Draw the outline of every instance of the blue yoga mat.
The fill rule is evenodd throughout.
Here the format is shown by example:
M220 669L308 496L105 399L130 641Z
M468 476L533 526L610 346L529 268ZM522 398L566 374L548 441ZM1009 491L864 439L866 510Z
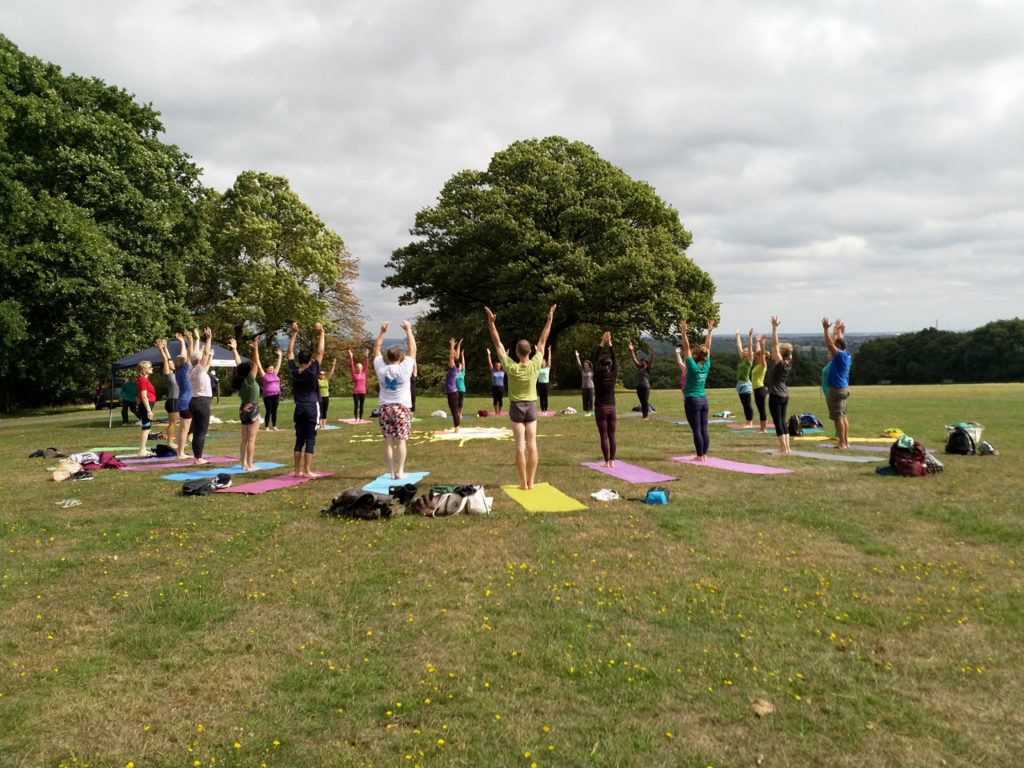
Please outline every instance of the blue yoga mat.
M390 487L405 484L416 484L430 473L428 472L409 472L406 478L400 479L392 479L389 473L383 474L369 483L363 486L363 490L383 494L387 494Z
M177 481L185 481L195 479L214 477L220 474L248 474L248 471L242 469L240 465L236 465L230 467L190 472L186 473L177 473L161 476L161 479L167 479ZM284 464L271 462L258 462L253 464L258 470L273 469L285 466Z

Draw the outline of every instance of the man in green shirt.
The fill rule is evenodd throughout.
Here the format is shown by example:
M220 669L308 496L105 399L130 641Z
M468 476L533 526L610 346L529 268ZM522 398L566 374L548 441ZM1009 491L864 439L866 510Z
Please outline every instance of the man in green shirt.
M539 460L536 442L537 396L536 384L552 323L556 305L552 305L532 358L530 342L524 339L517 341L514 359L508 356L495 324L496 317L489 307L485 307L491 338L496 350L497 356L506 372L510 399L509 411L516 448L516 461L520 479L520 489L527 490L532 489Z

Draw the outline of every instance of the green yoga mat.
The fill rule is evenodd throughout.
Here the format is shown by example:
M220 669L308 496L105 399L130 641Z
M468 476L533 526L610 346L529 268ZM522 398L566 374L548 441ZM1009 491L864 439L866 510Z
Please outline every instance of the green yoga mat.
M88 451L96 453L101 452L106 452L133 451L138 452L139 446L140 445L136 444L132 446L104 447L96 447L88 449Z
M533 512L565 512L587 510L586 506L547 483L538 483L532 490L523 490L514 485L501 486L503 491L528 511Z

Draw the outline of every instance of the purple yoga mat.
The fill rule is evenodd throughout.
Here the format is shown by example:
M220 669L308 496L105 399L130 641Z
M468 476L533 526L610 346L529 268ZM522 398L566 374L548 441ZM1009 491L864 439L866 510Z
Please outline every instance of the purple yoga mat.
M123 471L144 471L160 469L188 467L196 466L200 467L205 465L197 465L191 460L166 463L151 463L143 465L127 466L122 468ZM234 463L240 461L239 457L227 456L229 457L213 457L206 459L207 463L213 464L226 463Z
M231 493L258 494L273 490L289 487L304 483L314 478L299 477L289 474L274 477L217 490L216 493ZM332 472L319 473L319 477L325 477L335 474Z
M142 458L120 459L123 463L128 465L143 464L150 464L158 462L166 462L175 457L167 456L154 456L147 458ZM204 458L210 459L210 454L204 454Z
M699 466L708 467L749 474L762 475L768 475L789 473L793 470L732 461L711 456L707 457L706 463L697 462L694 456L687 457L670 457L669 460Z
M606 467L600 462L583 462L581 465L631 483L647 483L671 481L677 478L638 466L618 461L615 467Z

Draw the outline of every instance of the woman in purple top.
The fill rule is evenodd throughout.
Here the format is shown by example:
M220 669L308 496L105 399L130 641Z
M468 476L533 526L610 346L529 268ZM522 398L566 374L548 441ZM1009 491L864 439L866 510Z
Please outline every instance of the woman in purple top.
M369 350L364 349L364 363L356 363L352 351L348 350L350 362L350 369L353 382L353 401L354 411L353 419L360 422L363 418L365 398L367 392L366 385L367 370L369 365Z
M459 431L461 420L461 409L459 405L458 379L459 371L458 362L461 356L462 339L457 342L453 337L449 339L449 353L448 368L446 372L445 385L448 405L453 418L455 432Z
M283 350L276 349L276 363L269 366L264 370L257 359L257 377L261 379L261 393L265 408L265 431L278 431L277 422L277 416L281 390L279 374L283 354Z

